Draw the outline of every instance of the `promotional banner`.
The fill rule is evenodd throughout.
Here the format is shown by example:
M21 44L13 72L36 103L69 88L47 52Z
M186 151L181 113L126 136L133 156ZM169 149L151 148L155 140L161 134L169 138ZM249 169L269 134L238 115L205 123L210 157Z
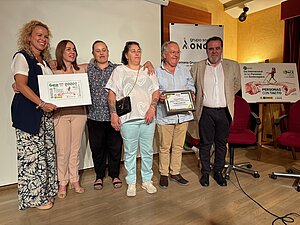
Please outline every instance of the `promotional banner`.
M295 63L257 63L253 64L245 63L246 64L241 63L240 65L242 78L241 80L242 84L242 93L243 97L246 101L250 103L271 102L295 102L300 99L299 86L297 71Z
M207 58L206 51L206 47L205 42L206 44L207 39L213 36L220 36L223 40L223 26L219 25L213 25L191 24L183 24L169 23L170 36L170 40L175 41L179 44L181 55L179 63L189 67L194 63L202 60Z

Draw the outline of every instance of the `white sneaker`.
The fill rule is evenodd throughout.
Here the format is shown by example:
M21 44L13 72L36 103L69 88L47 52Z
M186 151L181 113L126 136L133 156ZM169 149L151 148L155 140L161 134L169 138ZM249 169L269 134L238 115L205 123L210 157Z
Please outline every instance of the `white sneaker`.
M157 190L155 186L154 186L152 181L146 181L148 182L143 182L142 184L142 188L148 192L146 193L152 194L157 192Z
M127 191L127 193L126 193L128 197L132 197L136 196L136 184L128 184Z

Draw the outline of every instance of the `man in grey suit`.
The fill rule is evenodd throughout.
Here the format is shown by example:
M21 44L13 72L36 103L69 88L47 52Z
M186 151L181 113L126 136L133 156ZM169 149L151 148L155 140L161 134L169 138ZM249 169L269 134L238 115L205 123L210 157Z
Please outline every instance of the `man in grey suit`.
M223 45L223 40L219 37L210 37L206 43L206 51L208 58L199 62L194 64L191 69L191 73L195 83L196 89L195 116L199 124L200 146L201 170L202 175L200 179L200 184L205 187L209 186L210 160L210 150L213 145L215 150L214 173L214 178L220 186L226 186L227 182L223 176L222 171L225 165L226 147L230 124L233 118L234 108L234 97L241 87L241 77L239 64L235 61L226 59L222 59Z

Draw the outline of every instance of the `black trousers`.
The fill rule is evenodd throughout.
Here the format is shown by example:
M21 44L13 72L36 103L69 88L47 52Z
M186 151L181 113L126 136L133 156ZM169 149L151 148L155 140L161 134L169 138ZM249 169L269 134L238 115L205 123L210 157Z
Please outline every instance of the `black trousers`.
M103 179L105 176L106 163L108 160L108 175L113 178L119 177L121 156L122 152L122 138L119 131L115 131L115 130L111 125L110 121L105 121L101 122L88 119L87 123L89 135L89 141L94 165L94 169L96 174L96 179Z
M199 123L200 144L200 148L201 172L203 174L210 174L210 153L212 145L214 145L215 153L214 168L214 172L219 172L223 170L225 164L226 150L226 145L229 133L229 130L231 121L231 117L227 108L213 108L203 107L203 109Z

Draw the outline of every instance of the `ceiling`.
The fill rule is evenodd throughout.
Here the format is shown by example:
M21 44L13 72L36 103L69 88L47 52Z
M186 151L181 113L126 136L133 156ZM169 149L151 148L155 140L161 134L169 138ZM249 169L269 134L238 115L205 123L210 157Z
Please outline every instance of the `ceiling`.
M234 18L238 18L239 16L243 11L243 7L245 6L249 8L249 11L246 13L249 14L254 13L280 4L282 2L287 0L218 0L223 4L225 12L227 13Z

